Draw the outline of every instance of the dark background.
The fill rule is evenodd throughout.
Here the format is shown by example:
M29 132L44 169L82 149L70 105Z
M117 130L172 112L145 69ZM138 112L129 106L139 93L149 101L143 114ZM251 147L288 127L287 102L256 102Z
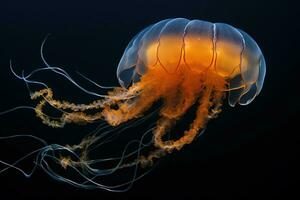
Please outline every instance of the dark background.
M226 102L219 118L211 121L205 134L192 144L162 160L154 170L140 181L136 182L131 190L125 193L111 193L100 190L84 190L57 182L38 169L29 180L12 169L0 175L0 199L22 198L28 196L40 199L88 199L177 198L208 199L232 198L255 199L262 197L267 199L292 197L298 199L299 178L297 162L299 155L298 127L300 106L299 101L299 28L297 5L291 1L210 1L206 0L188 1L140 1L62 1L55 3L51 1L36 1L0 2L0 84L1 88L0 111L19 105L34 105L30 100L25 85L10 74L9 61L11 58L18 73L22 71L29 72L42 64L39 53L41 42L47 34L51 33L45 48L46 59L52 64L63 67L70 72L78 70L103 85L118 85L115 73L116 67L129 40L138 32L146 26L166 18L181 17L227 23L244 30L256 40L263 52L267 63L267 73L262 93L248 106L237 106L231 109ZM32 112L23 110L0 116L0 135L31 134L44 138L53 143L78 142L83 135L93 128L74 125L62 130L52 129L41 124ZM91 98L71 86L62 86L63 81L48 74L45 78L51 82L58 96L85 102ZM17 142L10 145L0 145L1 158L12 159L22 147Z

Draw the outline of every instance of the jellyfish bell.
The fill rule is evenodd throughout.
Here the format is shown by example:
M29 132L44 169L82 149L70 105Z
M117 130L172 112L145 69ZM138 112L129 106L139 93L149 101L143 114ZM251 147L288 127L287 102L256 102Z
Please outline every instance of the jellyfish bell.
M101 180L97 182L98 178L111 175L119 169L141 166L151 166L154 161L192 142L206 127L209 120L216 117L221 111L221 107L226 94L230 106L249 104L261 92L266 71L266 63L261 51L257 44L248 34L241 30L224 23L214 23L198 20L190 20L182 18L164 20L149 26L140 32L130 41L121 58L117 70L117 77L121 87L116 87L105 95L95 95L101 99L85 104L78 104L55 99L52 89L45 84L41 84L44 88L31 94L32 99L38 101L36 106L32 108L44 124L56 128L62 128L69 123L85 124L97 122L101 119L111 126L109 130L98 129L91 135L86 136L79 145L48 145L40 150L35 163L56 179L82 188L100 188L111 191L125 191L131 186L133 182L141 177L136 177L136 170L132 179L127 182L111 186L100 184ZM137 149L132 152L127 152L127 145L119 157L113 157L91 160L89 156L90 151L99 148L105 143L112 142L111 138L121 131L114 131L123 124L147 118L145 111L149 110L156 101L161 101L157 123L142 135ZM171 129L192 107L196 107L195 117L188 128L176 139L165 137ZM42 58L47 68L38 69L26 76L16 76L26 82L27 88L32 84L42 83L30 79L32 74L45 70L50 70L72 82L76 86L89 94L95 94L83 88L70 77L63 69L56 67L51 67L45 60L42 53ZM45 158L50 158L57 162L65 169L72 168L86 181L77 182L54 172L49 166ZM45 108L46 104L61 112L61 116L55 117L48 116ZM104 167L95 168L94 164L101 164L108 161L117 161L116 165L108 169ZM62 150L66 151L73 156L63 156L59 158L53 152ZM150 143L145 144L143 140L144 136L149 133L153 134ZM140 150L151 145L153 150L142 154ZM137 156L132 160L127 160L133 155ZM16 167L0 161L9 167ZM132 144L137 140L128 142Z
M224 23L214 23L198 20L189 20L181 18L169 19L154 24L137 34L127 46L117 68L117 75L120 85L125 88L139 81L142 75L149 69L155 67L162 67L171 74L182 66L199 73L205 70L209 70L213 73L217 74L227 80L229 93L228 100L229 105L234 106L238 103L241 105L248 105L260 92L262 88L266 71L266 66L264 57L258 45L248 34L241 30Z

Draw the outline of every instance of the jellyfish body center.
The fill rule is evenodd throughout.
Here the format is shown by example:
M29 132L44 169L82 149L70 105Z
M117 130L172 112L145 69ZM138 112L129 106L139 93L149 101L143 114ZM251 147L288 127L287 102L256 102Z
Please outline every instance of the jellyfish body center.
M182 38L177 36L168 35L161 37L158 43L155 42L149 45L146 51L145 61L148 69L159 66L169 73L174 73L184 67L196 72L200 73L206 70L211 70L211 73L215 73L222 77L231 78L239 73L239 67L241 56L241 47L229 41L220 41L217 43L213 41L210 37L205 38L194 35L186 36Z

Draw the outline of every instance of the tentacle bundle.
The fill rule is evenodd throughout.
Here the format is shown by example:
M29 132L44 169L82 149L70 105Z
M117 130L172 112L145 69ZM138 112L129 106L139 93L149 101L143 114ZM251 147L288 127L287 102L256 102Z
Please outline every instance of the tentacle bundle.
M157 67L150 70L142 77L140 82L134 84L127 90L119 88L108 93L107 98L95 101L89 104L76 104L65 101L60 101L53 99L52 89L48 88L36 92L32 95L32 99L41 98L35 109L37 116L46 124L53 127L62 127L67 123L91 123L97 120L102 119L113 126L117 126L126 121L143 116L144 111L150 108L155 101L162 100L163 104L160 110L160 114L161 118L158 120L157 125L153 132L153 139L154 145L157 149L151 152L146 156L142 156L133 163L124 164L123 167L130 166L134 164L139 163L143 166L153 163L153 160L161 157L175 150L180 150L184 145L192 142L202 129L204 129L209 119L214 117L221 111L220 109L227 84L224 78L208 70L201 73L192 71L186 68L183 68L177 72L171 74L162 68ZM164 135L166 135L172 127L187 111L197 101L199 105L196 112L196 117L190 125L189 129L184 132L181 138L174 140L163 140ZM61 117L55 120L43 113L43 108L47 103L63 112ZM97 110L96 114L87 114L86 110ZM64 158L62 163L65 167L70 161ZM89 144L94 143L89 137ZM117 108L112 108L112 105L117 105ZM86 144L84 141L80 144Z

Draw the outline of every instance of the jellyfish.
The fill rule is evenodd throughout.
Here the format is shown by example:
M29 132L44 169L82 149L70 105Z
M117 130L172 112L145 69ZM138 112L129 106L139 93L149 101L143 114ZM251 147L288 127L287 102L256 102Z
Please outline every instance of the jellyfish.
M37 69L26 76L14 74L28 85L33 84L39 84L44 88L31 93L31 99L37 102L36 107L31 107L44 124L56 128L61 128L70 123L87 124L103 121L111 127L111 131L102 132L100 128L94 133L84 138L80 144L72 145L45 144L44 147L34 152L38 154L35 163L56 179L82 188L100 188L111 191L123 191L129 188L133 182L143 176L134 176L130 181L117 185L109 186L96 182L96 178L112 174L121 169L135 167L135 173L138 167L146 168L151 166L162 157L181 149L195 140L205 129L209 120L215 118L221 111L223 101L227 98L229 105L233 107L237 104L248 106L261 91L266 71L266 65L264 57L258 45L246 32L224 23L212 23L200 20L191 20L183 18L166 19L149 26L140 32L130 41L121 57L116 74L121 87L114 87L105 94L94 93L82 87L62 68L50 66L45 60L42 52L45 40L42 45L41 54L45 67ZM147 121L147 113L157 101L162 102L158 109L158 118L155 124L151 129L147 130L139 141L139 146L135 151L127 152L125 149L120 157L95 160L89 160L90 147L99 143L104 136L113 135L115 129L127 123L142 120ZM32 75L44 70L49 70L63 76L79 88L89 94L99 97L99 99L86 104L78 104L54 98L53 90L44 83L30 80ZM65 169L72 168L86 179L82 182L77 182L55 173L46 162L47 157L51 157ZM196 107L194 118L187 129L176 139L166 137L172 128L185 116L188 110ZM106 160L118 160L117 165L107 169L93 169L92 164ZM61 112L60 117L54 118L47 114L44 108L47 104ZM73 156L56 156L53 151L67 150ZM145 144L142 137L151 134L151 139L149 143ZM140 150L148 146L152 146L151 150L143 155ZM137 155L133 160L126 162L126 158L133 154ZM11 164L1 161L8 168L14 167L16 163ZM97 85L97 83L82 75L87 80ZM129 186L124 189L119 189L124 186Z

